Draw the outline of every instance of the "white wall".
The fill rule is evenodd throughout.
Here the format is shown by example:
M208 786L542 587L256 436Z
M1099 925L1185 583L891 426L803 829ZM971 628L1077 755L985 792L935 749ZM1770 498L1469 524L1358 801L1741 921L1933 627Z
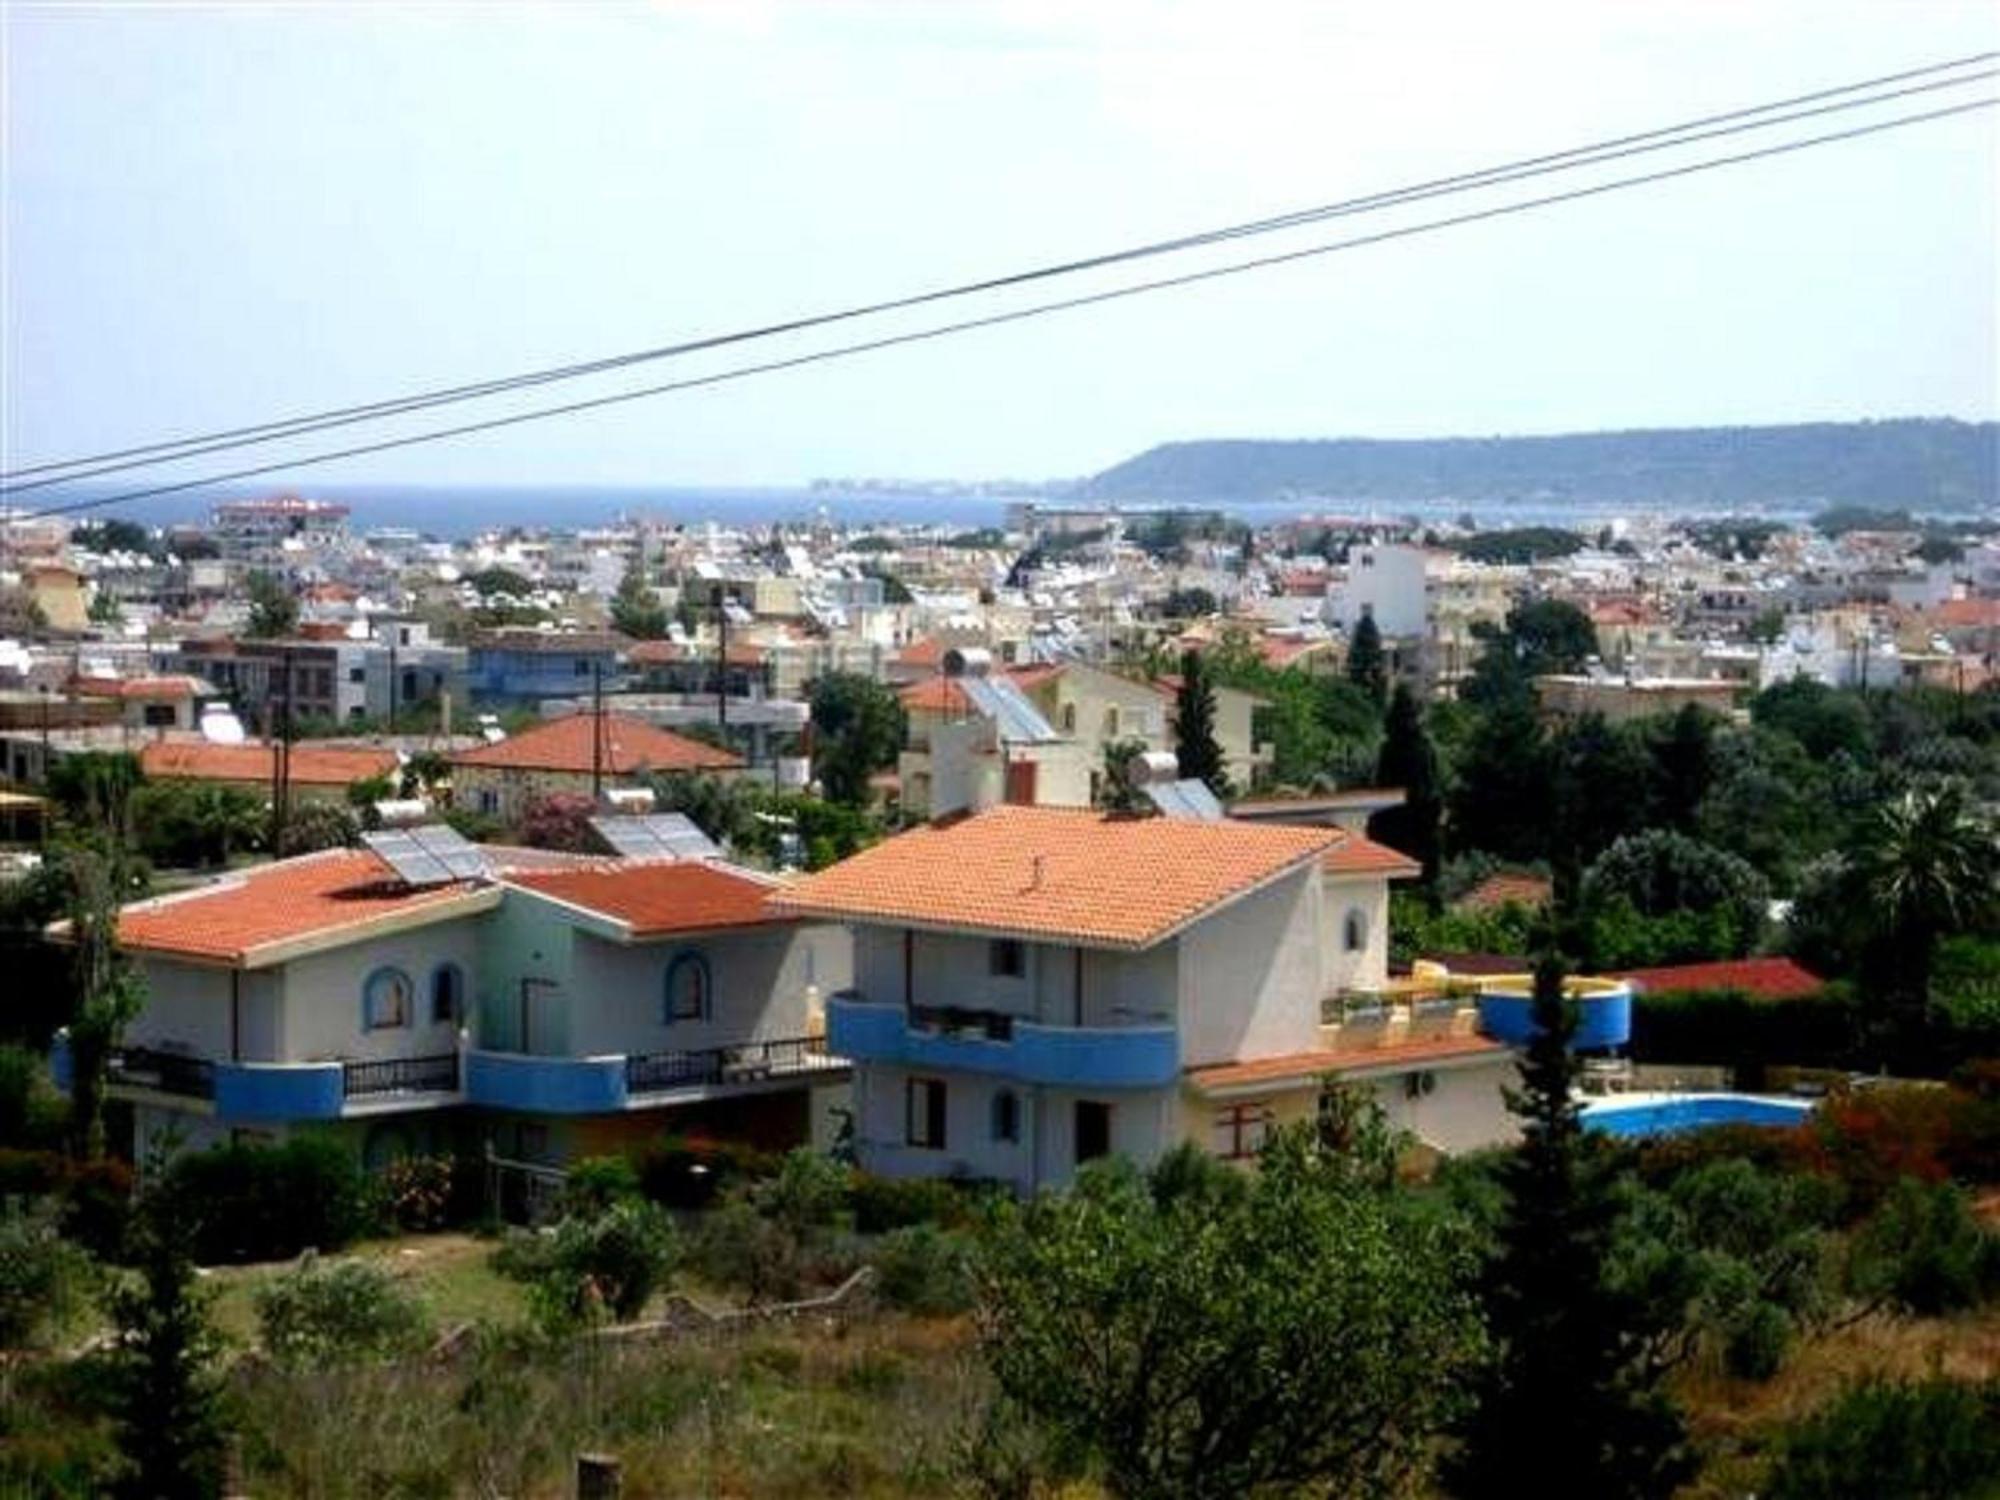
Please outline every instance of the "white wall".
M1518 1140L1519 1124L1506 1109L1502 1090L1517 1083L1516 1059L1512 1052L1493 1053L1473 1063L1414 1071L1427 1071L1435 1083L1432 1092L1411 1097L1405 1073L1373 1080L1369 1083L1392 1128L1406 1130L1422 1142L1452 1155Z
M147 956L138 963L146 984L146 997L140 1013L124 1028L125 1045L224 1058L229 1057L231 976L230 970L200 967Z
M1349 988L1378 991L1387 981L1389 910L1389 882L1383 878L1328 876L1324 878L1322 930L1328 992ZM1365 938L1363 949L1351 953L1345 946L1346 921L1351 910L1361 913Z
M1024 943L1024 975L1016 978L991 973L990 938L918 931L911 934L915 1003L991 1010L1052 1025L1077 1025L1076 997L1077 947L1062 944ZM1091 1027L1173 1025L1176 1019L1178 950L1170 941L1136 953L1101 949L1082 949L1084 1005L1081 1024ZM875 1003L904 1003L903 945L901 929L869 926L856 929L853 980L864 998Z
M1317 1044L1319 1001L1324 991L1321 948L1323 894L1318 870L1308 866L1196 923L1179 938L1179 1013L1183 1068L1307 1051Z
M697 1051L753 1039L798 1037L807 1033L812 989L819 997L852 984L853 945L844 928L802 923L625 946L580 932L575 945L573 980L564 992L569 1012L569 1049L573 1055ZM683 953L704 958L714 986L710 1019L667 1022L665 1015L665 978L668 967Z
M467 1015L478 984L478 917L466 917L300 958L283 966L282 1058L291 1061L358 1059L438 1055L455 1050L457 1027L432 1020L431 983L433 972L445 962L457 963L465 983L461 1006ZM363 989L370 974L381 967L399 968L412 982L413 998L408 1025L371 1031L363 1029Z

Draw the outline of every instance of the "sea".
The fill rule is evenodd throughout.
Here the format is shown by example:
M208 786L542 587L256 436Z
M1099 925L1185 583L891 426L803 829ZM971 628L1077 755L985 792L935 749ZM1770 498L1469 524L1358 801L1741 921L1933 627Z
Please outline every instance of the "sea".
M838 525L928 525L967 529L1001 525L1009 504L1030 500L1054 506L1095 503L1067 496L1001 492L982 488L881 488L845 484L761 488L523 485L365 484L300 485L295 493L348 505L353 529L408 528L443 539L460 539L498 527L579 529L633 517L679 525L720 524L724 527L808 523L823 517ZM1469 514L1480 528L1548 525L1591 530L1665 509L1657 505L1632 505L1602 500L1371 500L1301 497L1234 501L1119 502L1128 513L1165 508L1218 510L1259 526L1303 515L1364 520L1452 521ZM80 515L117 516L156 525L207 521L210 507L222 500L265 496L279 491L217 487L96 508ZM1821 504L1736 507L1727 513L1784 521L1806 520ZM79 488L44 492L51 502L85 501L117 493Z

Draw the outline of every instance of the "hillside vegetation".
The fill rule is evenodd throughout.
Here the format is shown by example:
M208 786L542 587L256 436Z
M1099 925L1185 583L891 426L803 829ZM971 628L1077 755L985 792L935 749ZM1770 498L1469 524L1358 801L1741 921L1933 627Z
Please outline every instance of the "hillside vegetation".
M1894 505L1936 510L1993 505L2000 496L2000 424L1937 419L1900 419L1874 422L1619 431L1549 436L1420 439L1208 440L1163 444L1088 480L1085 493L1104 500L1209 501L1275 499L1298 495L1397 501L1539 499L1671 504L1740 505L1791 501Z

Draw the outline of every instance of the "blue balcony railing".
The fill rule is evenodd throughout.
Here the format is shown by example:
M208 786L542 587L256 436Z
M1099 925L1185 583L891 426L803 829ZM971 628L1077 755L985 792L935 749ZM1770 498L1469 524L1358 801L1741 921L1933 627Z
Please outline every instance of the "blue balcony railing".
M1594 1050L1628 1045L1631 1037L1632 992L1628 984L1602 980L1573 980L1568 987L1568 1001L1574 1008L1577 1024L1570 1045L1575 1050ZM1509 1045L1524 1046L1534 1037L1532 989L1526 983L1519 987L1490 988L1478 996L1479 1026L1484 1034Z
M899 1005L874 1004L850 995L832 998L828 1005L828 1047L846 1058L945 1071L965 1071L1060 1087L1112 1089L1161 1087L1177 1079L1180 1069L1177 1032L1171 1027L1121 1027L1101 1028L1049 1026L1009 1016L1005 1025L994 1024L991 1013L922 1006L912 1012Z

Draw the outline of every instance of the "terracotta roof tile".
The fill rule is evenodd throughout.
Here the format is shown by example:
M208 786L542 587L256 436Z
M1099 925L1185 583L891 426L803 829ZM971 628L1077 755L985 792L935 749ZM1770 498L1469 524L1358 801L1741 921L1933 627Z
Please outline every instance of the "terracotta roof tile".
M1630 981L1639 989L1656 993L1686 991L1739 991L1754 998L1770 1000L1794 999L1816 994L1825 987L1825 981L1789 957L1778 956L1675 965L1626 971L1609 976Z
M1312 1079L1325 1074L1401 1068L1504 1051L1502 1044L1484 1036L1467 1036L1424 1038L1397 1043L1318 1050L1192 1069L1187 1074L1189 1082L1202 1091L1226 1090L1260 1084Z
M637 864L604 860L589 868L525 871L511 875L509 883L605 915L631 927L634 936L643 938L745 927L792 920L766 909L776 885L747 874L701 862Z
M199 890L128 906L119 913L119 941L130 950L241 964L263 947L377 922L382 919L439 907L442 918L473 888L465 883L411 890L395 882L387 866L367 851L343 849L319 853L258 867Z
M1339 837L1337 830L1105 816L1088 810L1003 806L966 818L914 829L819 873L773 898L773 908L796 914L1011 934L1104 946L1144 948L1230 900L1325 852Z
M96 697L114 697L127 700L164 701L200 696L207 688L198 678L183 675L120 678L83 676L71 679L70 688L81 696Z
M452 764L466 767L554 771L588 774L593 768L593 715L581 712L535 726L492 745L478 747L452 756ZM602 752L604 771L623 776L645 770L729 769L742 767L743 761L735 754L668 731L631 716L606 712Z
M957 715L969 715L974 712L972 703L957 680L941 676L924 679L899 691L898 696L906 710Z
M1331 875L1385 875L1391 879L1416 878L1422 876L1422 865L1408 855L1356 833L1348 832L1340 843L1326 853L1322 860L1322 868Z
M272 781L274 748L265 742L236 745L189 741L149 741L139 751L143 773L153 778L260 783ZM289 757L289 774L293 785L341 786L378 777L395 775L401 765L394 750L353 747L332 747L293 742Z
M1488 877L1453 903L1454 909L1474 912L1497 911L1511 903L1531 912L1547 905L1552 898L1552 882L1540 876L1497 873Z

